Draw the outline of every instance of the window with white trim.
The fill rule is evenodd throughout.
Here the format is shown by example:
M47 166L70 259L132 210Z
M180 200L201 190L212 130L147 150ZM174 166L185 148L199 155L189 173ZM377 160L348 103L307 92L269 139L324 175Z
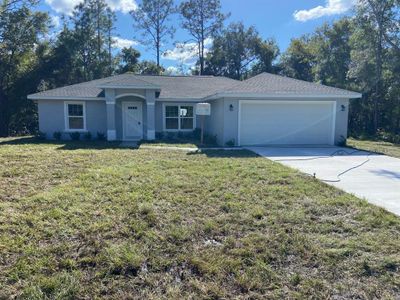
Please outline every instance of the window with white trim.
M194 122L194 109L193 105L165 105L165 130L170 131L178 131L193 130L195 125Z
M86 126L85 113L85 107L84 102L66 102L65 105L66 126L66 130L75 131L80 131L85 130Z

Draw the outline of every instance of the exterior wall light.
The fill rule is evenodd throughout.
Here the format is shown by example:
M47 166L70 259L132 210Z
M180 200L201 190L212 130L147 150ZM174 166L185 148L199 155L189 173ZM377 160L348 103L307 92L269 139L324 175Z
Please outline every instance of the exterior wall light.
M233 104L230 104L229 106L229 110L232 111L234 110L234 108Z
M345 105L341 105L341 110L342 112L346 111L346 109Z

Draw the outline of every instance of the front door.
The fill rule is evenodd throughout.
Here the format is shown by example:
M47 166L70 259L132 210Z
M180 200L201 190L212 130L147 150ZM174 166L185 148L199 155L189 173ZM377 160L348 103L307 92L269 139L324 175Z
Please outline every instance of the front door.
M139 140L143 138L142 104L141 102L123 102L123 140Z

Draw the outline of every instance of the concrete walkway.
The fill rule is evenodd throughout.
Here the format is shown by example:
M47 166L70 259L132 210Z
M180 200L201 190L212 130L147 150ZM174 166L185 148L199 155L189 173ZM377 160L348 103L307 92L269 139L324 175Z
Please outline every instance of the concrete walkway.
M249 147L248 149L262 156L290 167L294 168L311 175L327 183L366 200L373 204L380 206L400 216L400 159L382 155L347 148L333 147Z

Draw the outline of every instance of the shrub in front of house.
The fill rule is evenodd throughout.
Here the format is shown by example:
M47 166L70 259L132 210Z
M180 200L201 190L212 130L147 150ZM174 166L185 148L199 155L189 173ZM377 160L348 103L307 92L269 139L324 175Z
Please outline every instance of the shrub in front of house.
M84 140L89 141L92 139L92 135L91 132L86 132L83 136Z
M97 139L101 141L105 141L106 139L106 134L102 132L97 132Z
M206 144L213 145L217 145L217 136L215 135L211 135L205 134L204 137L204 143Z
M194 139L200 140L201 136L201 129L199 128L195 128L197 129L193 130L192 134Z
M227 147L234 147L235 145L235 139L232 139L230 140L225 143Z
M337 145L341 147L345 147L347 144L347 140L344 136L340 136L340 140L338 141Z
M172 140L176 139L176 134L173 132L168 132L166 136L166 137L168 140Z
M80 140L80 132L71 132L70 135L71 140L76 141Z
M45 140L47 136L48 135L44 132L40 131L38 131L36 135L36 138L40 140Z
M184 132L180 132L182 131L178 132L177 137L179 139L184 139L186 137Z
M53 138L58 141L61 140L62 136L62 133L59 131L57 131L53 133Z
M164 133L162 132L156 132L155 135L156 140L162 140L164 137Z

